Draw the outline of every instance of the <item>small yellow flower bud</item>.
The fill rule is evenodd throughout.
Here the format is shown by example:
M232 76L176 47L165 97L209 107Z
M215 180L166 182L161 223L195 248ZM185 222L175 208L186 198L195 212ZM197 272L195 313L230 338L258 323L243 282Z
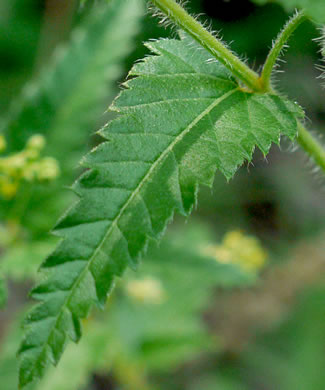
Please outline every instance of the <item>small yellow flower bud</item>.
M126 290L129 296L142 303L160 304L164 301L166 297L165 292L159 280L149 277L139 280L132 280L127 283Z
M0 152L1 152L5 150L7 145L6 146L6 141L3 135L0 135Z
M230 249L233 248L237 248L238 246L242 241L245 237L241 231L237 230L233 231L231 231L226 234L223 239L223 245Z
M16 195L18 188L18 183L16 182L11 181L6 177L1 177L0 184L0 192L3 197L7 199L11 199Z
M40 158L40 151L45 145L45 138L41 135L34 135L29 140L24 150L11 155L0 158L0 195L2 194L6 198L11 198L15 195L20 184L24 180L29 182L51 180L55 179L60 174L59 166L56 160L50 157Z
M39 163L38 172L37 171L37 176L39 180L52 180L58 177L60 172L59 166L57 162L54 158L50 157L47 157L42 159Z
M32 149L41 150L45 147L46 141L44 136L42 135L37 134L32 136L31 136L27 142L26 146L28 149Z
M26 160L25 156L21 153L19 153L6 158L5 162L7 167L8 172L9 172L14 175L15 174L17 174L17 171L22 169L25 165L26 164Z
M34 181L37 177L39 169L39 165L41 165L37 162L33 162L26 165L23 169L22 176L25 180L30 182Z
M41 152L37 149L35 149L29 148L31 149L26 148L22 153L27 159L31 160L35 160L39 157L40 153Z
M257 238L245 235L239 231L232 231L227 233L224 237L221 245L211 245L204 249L204 253L209 256L215 257L218 262L225 263L230 263L238 265L247 271L255 272L264 266L267 257L267 253L262 247Z

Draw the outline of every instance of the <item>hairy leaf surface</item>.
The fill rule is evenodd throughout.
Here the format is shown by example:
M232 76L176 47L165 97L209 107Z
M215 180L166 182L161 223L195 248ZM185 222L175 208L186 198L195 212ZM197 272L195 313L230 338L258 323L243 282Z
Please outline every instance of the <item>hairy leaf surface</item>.
M27 332L20 350L21 360L20 382L22 387L35 378L42 376L47 365L58 362L68 340L78 341L81 335L80 318L85 318L93 305L103 306L117 276L121 276L127 267L135 267L146 249L149 238L160 238L175 211L187 216L195 204L199 184L211 185L217 168L229 179L240 165L251 158L256 144L266 155L272 142L278 143L282 133L293 139L297 131L297 118L302 115L301 110L294 104L278 96L265 94L254 94L242 89L222 65L216 62L209 62L209 54L185 35L180 40L162 40L150 43L149 48L156 54L135 65L130 74L133 78L125 84L125 89L116 100L112 108L121 114L99 132L107 140L85 158L82 164L88 169L73 187L80 199L59 222L56 231L63 239L53 254L48 257L43 266L48 275L47 280L34 289L33 296L41 302L27 318Z

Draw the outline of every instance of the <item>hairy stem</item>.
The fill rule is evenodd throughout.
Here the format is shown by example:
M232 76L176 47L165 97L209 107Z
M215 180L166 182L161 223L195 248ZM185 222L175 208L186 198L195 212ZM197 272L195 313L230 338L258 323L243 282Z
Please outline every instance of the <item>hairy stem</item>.
M291 35L295 30L305 19L305 15L301 12L292 17L285 26L275 42L268 56L263 69L261 77L251 69L228 49L222 42L211 34L196 20L191 16L174 0L151 0L151 2L167 16L173 22L189 34L213 55L219 61L227 67L232 73L235 76L255 92L268 92L276 94L270 84L270 77L276 61L285 44ZM298 126L298 142L303 149L309 154L320 168L325 172L325 151L320 143L299 123Z
M303 149L308 153L318 166L325 172L325 151L321 144L307 131L301 123L299 123L298 126L298 139L297 137L298 142Z
M279 34L270 52L269 53L263 68L261 76L261 84L264 91L269 91L271 88L271 75L277 60L280 54L286 43L292 34L296 29L306 18L303 12L297 12L286 24L283 29Z
M210 33L196 20L191 16L174 0L151 0L154 5L159 9L171 20L195 39L215 57L219 61L227 67L234 75L251 89L254 91L260 91L261 87L258 74L251 69L235 55L218 39Z

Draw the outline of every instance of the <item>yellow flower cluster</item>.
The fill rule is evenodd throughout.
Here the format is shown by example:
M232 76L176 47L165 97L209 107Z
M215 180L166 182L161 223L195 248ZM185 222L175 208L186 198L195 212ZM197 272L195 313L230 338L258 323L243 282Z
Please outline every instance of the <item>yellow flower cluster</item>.
M58 177L59 173L59 168L58 163L54 158L48 157L41 157L41 152L44 148L46 143L45 138L41 135L33 135L27 142L25 148L19 152L8 156L0 157L0 193L4 198L9 199L14 197L22 181L27 181L31 182L40 181L51 181ZM0 152L3 152L6 148L6 142L3 136L0 134Z
M256 237L246 235L239 231L233 231L226 233L223 239L221 245L215 245L205 248L204 253L213 257L218 261L224 263L230 263L237 264L245 270L251 272L256 272L264 266L267 258L267 252L262 247L259 241Z
M127 283L126 288L127 294L131 297L137 301L142 303L157 304L161 304L165 300L166 296L164 289L159 280L149 277L139 280L132 280Z

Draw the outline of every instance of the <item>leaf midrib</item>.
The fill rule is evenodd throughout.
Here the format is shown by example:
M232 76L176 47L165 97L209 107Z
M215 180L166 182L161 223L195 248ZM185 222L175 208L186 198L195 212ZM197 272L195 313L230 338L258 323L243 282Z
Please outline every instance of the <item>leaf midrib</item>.
M65 307L71 312L68 306L73 296L76 289L86 274L87 274L92 263L110 235L113 231L113 229L117 224L120 218L133 200L138 194L151 175L151 174L159 165L174 147L195 125L215 108L219 104L226 99L239 90L239 87L238 87L226 93L211 104L187 126L162 153L159 155L146 174L142 179L136 188L130 195L126 202L112 222L103 238L88 261L87 264L79 276L74 283L68 295L62 305L56 320L50 332L46 342L39 355L41 356L48 342L51 337L53 332L56 328ZM35 370L35 366L32 372L33 374Z

